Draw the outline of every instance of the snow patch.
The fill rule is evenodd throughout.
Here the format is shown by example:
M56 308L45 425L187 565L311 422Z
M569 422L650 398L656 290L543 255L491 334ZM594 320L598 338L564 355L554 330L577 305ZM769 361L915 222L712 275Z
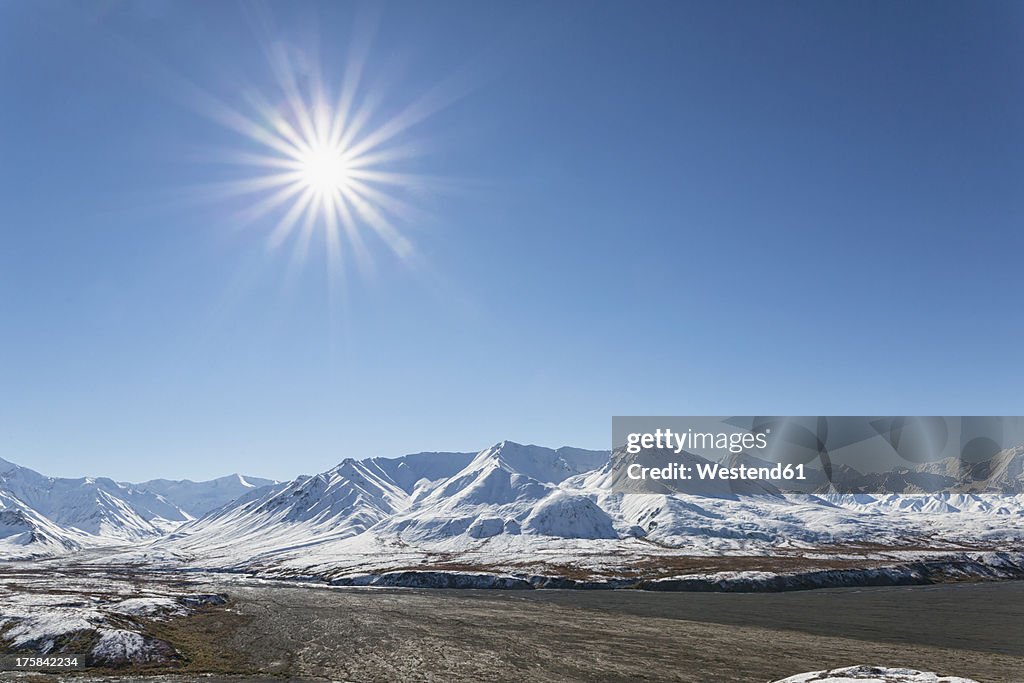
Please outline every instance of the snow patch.
M903 668L892 668L868 666L855 666L836 669L826 670L795 675L775 682L776 683L978 683L970 679L954 676L941 676L931 672L924 672Z
M527 518L523 525L523 532L566 538L584 538L588 539L607 538L618 538L613 524L609 515L586 496L558 492L542 501Z

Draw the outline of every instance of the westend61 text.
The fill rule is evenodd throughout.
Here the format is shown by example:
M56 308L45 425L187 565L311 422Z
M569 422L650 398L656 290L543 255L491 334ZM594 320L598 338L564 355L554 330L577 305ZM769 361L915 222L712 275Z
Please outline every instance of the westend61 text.
M724 467L716 463L698 463L693 466L685 465L681 463L671 463L662 467L646 467L634 462L627 469L627 477L634 480L766 480L805 480L804 464L777 464L771 467L751 467L743 464L733 467Z

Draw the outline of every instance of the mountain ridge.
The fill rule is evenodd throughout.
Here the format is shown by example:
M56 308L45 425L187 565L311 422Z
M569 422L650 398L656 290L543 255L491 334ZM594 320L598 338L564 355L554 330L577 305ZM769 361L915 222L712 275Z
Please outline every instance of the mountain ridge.
M105 478L53 479L2 460L0 471L0 558L72 552L94 544L136 543L124 552L212 567L246 570L255 567L329 567L332 574L360 567L399 567L440 557L522 561L526 558L561 557L566 561L625 553L686 552L702 554L772 552L777 548L808 547L848 542L900 546L937 538L943 543L971 541L1006 543L1024 541L1024 496L995 493L837 493L833 490L785 494L760 481L725 486L719 481L693 491L635 492L617 485L610 452L525 445L505 440L479 452L425 452L396 457L348 458L322 472L279 483L234 474L207 482L152 480L139 485L118 483ZM64 498L73 502L81 498L100 511L88 524L71 515L73 526L57 523L20 498L32 500L57 518L67 521L66 511L47 509L54 488L71 493ZM194 517L174 503L174 487L203 486L196 499L214 490L231 499ZM1018 484L1021 448L988 465L993 478L1011 490ZM949 463L930 464L935 471L897 469L887 475L897 484L910 476L947 478L955 468ZM762 463L746 456L730 456L726 465ZM844 477L866 476L842 465L834 470ZM181 520L168 520L173 510L180 511ZM680 454L696 463L699 456Z
M136 484L118 482L106 477L52 478L31 469L0 458L0 510L4 511L6 522L0 528L0 558L25 555L18 547L26 545L23 541L34 536L40 548L51 546L55 549L76 550L89 545L142 541L159 537L196 517L187 510L197 510L190 503L198 492L203 500L216 502L218 506L237 498L235 487L224 485L232 480L245 490L256 487L249 479L261 482L269 480L232 475L208 482L158 480ZM159 482L167 485L166 496L157 490Z

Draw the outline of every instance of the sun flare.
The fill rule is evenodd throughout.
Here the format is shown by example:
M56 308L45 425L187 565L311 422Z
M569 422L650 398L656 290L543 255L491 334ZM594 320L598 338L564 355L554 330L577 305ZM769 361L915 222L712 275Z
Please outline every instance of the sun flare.
M302 155L299 160L302 179L308 188L320 194L343 193L347 191L350 179L348 165L342 148L325 144L317 143Z
M278 87L277 96L268 98L247 92L247 112L207 97L201 102L207 115L243 137L243 146L216 159L251 171L243 178L205 187L219 197L251 197L239 214L240 224L270 224L266 242L274 250L291 243L294 257L304 261L316 236L320 236L330 269L339 271L345 261L372 266L372 242L377 238L403 261L413 257L412 243L403 235L401 226L423 221L427 215L419 205L426 191L451 184L402 168L423 150L409 138L407 132L461 95L447 86L435 86L386 119L378 117L384 93L366 88L362 82L364 56L356 55L343 65L340 85L333 90L325 86L319 70L298 69L289 53L272 51L269 56Z

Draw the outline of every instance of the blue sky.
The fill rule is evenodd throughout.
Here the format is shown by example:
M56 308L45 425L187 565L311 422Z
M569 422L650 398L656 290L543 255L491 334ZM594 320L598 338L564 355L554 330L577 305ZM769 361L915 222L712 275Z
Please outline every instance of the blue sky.
M503 440L606 448L613 414L1021 414L1024 132L1024 9L1015 3L681 3L391 3L376 11L347 4L271 3L269 14L231 3L3 3L0 15L0 457L58 476L208 478L234 471L279 478L326 469L341 459L427 450L477 450ZM434 87L452 101L394 139L421 151L403 170L448 180L412 197L426 217L397 224L416 250L407 263L363 226L373 268L345 253L344 296L338 296L317 237L303 266L289 268L291 250L267 248L276 217L241 223L246 201L196 191L252 172L212 162L223 150L245 148L245 139L196 110L193 88L244 112L249 97L281 98L263 47L283 44L296 59L321 64L325 81L340 81L351 39L378 14L364 73L365 92L382 97L372 125L381 125Z

